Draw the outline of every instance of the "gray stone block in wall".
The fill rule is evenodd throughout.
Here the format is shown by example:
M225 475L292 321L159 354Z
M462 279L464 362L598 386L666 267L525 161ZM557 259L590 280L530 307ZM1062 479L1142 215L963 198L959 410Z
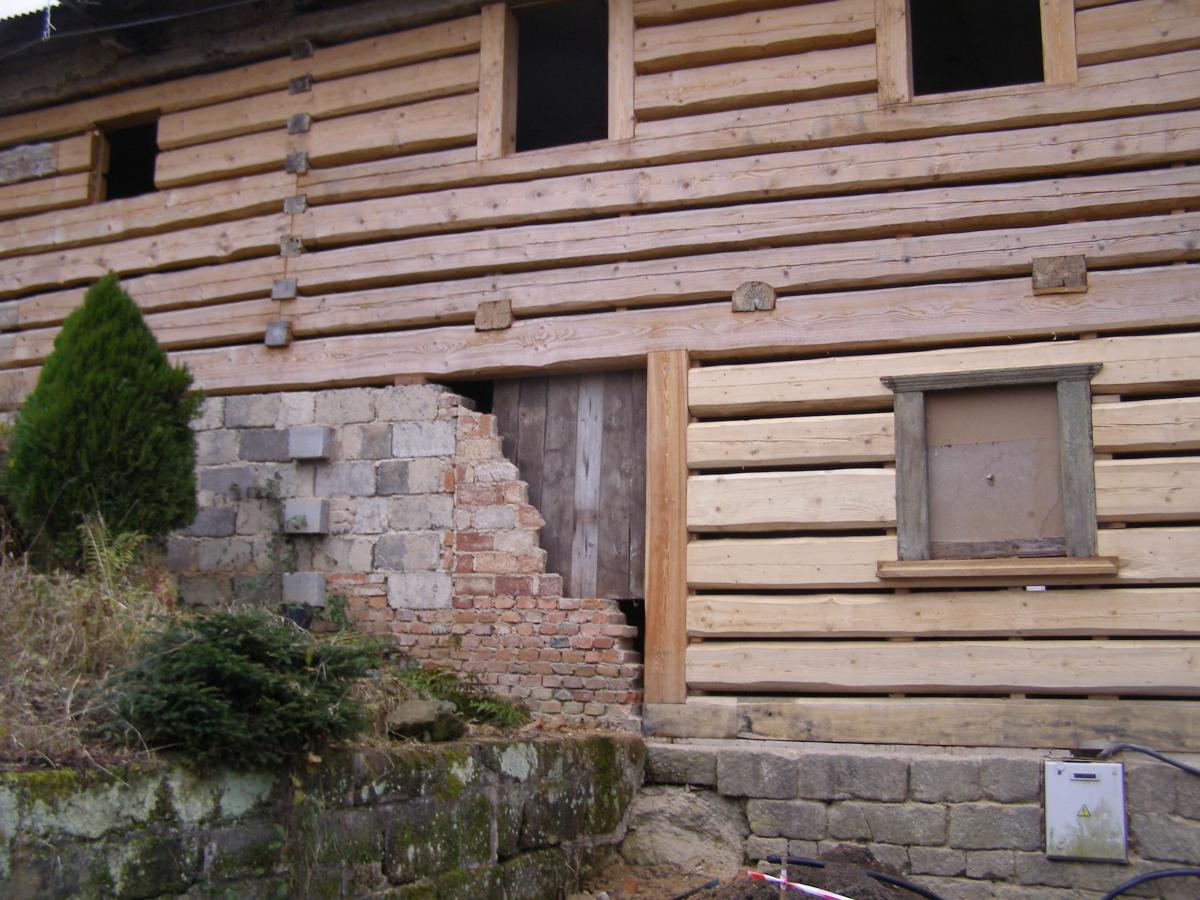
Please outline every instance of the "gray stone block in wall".
M910 788L913 799L926 802L958 802L978 800L982 794L980 783L980 764L978 759L932 758L916 758L911 761Z
M433 420L437 415L439 399L443 393L443 389L435 385L403 385L380 390L375 401L379 419L384 420Z
M324 574L317 572L296 572L292 573L284 573L282 577L282 602L286 605L291 605L315 607L324 607L326 600L326 583Z
M219 397L208 397L202 402L199 415L190 423L194 431L204 431L222 427L224 421L224 408L225 398Z
M387 580L388 590L388 602L391 607L403 609L445 609L451 607L451 577L449 573L437 572L418 572L389 575Z
M453 498L447 494L421 494L392 497L388 504L388 514L390 527L397 531L413 531L418 530L451 527L453 519Z
M276 424L280 403L280 394L276 393L259 394L227 397L225 405L225 426L242 428L249 427L272 427Z
M1005 849L1036 850L1043 846L1042 812L1039 806L1021 806L986 803L968 803L952 806L950 811L949 843L952 847L964 849Z
M1042 780L1043 765L1040 759L1031 757L1019 759L997 757L981 760L981 785L986 798L1006 803L1039 801L1042 797Z
M236 507L203 507L198 510L197 515L187 532L190 536L199 537L219 538L231 536L235 533L236 517Z
M329 530L329 505L327 500L315 498L295 498L284 501L284 531L289 534L327 534Z
M911 870L914 875L933 875L953 877L964 874L966 866L966 854L961 850L939 847L913 847L908 850Z
M268 428L245 429L239 433L239 455L242 460L249 462L280 462L288 460L288 434L287 430Z
M236 462L238 455L238 437L237 432L221 429L197 433L195 441L197 466L219 465Z
M316 468L314 493L321 497L339 496L362 497L375 495L376 489L375 464L367 460L332 464Z
M736 750L718 752L717 770L718 788L721 795L776 799L794 799L797 795L797 761L793 758L779 754Z
M320 460L327 459L330 455L332 446L333 430L327 426L317 425L293 426L288 429L287 435L288 445L288 455L295 460Z
M231 595L230 578L216 575L181 577L178 582L178 593L180 601L187 606L204 606L227 602Z
M375 569L387 569L408 572L429 572L437 569L441 559L442 549L441 534L425 530L398 534L386 534L381 536L375 545L374 562Z
M829 833L832 838L858 840L873 840L896 845L920 845L935 846L945 843L947 831L945 807L939 804L909 804L901 805L848 801L833 804L829 810Z
M340 432L341 457L345 459L380 460L391 456L392 446L391 426L385 423L343 425Z
M239 499L247 496L253 483L253 473L250 468L242 466L222 466L224 467L202 468L199 472L199 489L229 496Z
M252 559L252 542L244 538L218 538L198 541L196 547L196 566L200 572L219 573L242 572L251 566Z
M688 784L702 786L716 786L716 748L692 748L670 744L651 743L646 746L646 778L648 783L669 784Z
M756 834L767 837L779 836L796 839L819 840L827 836L826 805L815 801L798 801L749 799L746 805L746 814L751 830Z
M393 455L399 458L410 458L444 456L454 455L456 443L455 423L451 421L434 421L432 422L400 422L393 425Z
M358 422L369 422L375 419L374 389L366 388L348 388L343 389L323 391L316 394L315 417L318 422L336 425Z
M166 552L167 567L173 572L177 573L190 571L194 564L194 542L188 538L173 536L167 539Z

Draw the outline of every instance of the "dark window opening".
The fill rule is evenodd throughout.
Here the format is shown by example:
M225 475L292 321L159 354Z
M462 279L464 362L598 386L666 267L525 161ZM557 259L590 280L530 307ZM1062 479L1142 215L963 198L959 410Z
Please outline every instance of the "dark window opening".
M607 138L608 124L608 14L606 0L562 0L515 10L518 41L516 151L523 151Z
M154 179L157 154L157 120L122 128L106 129L105 134L108 144L108 166L106 176L106 198L111 200L132 197L154 192L156 188Z
M910 0L911 54L915 95L1040 82L1044 80L1040 6L1039 0Z

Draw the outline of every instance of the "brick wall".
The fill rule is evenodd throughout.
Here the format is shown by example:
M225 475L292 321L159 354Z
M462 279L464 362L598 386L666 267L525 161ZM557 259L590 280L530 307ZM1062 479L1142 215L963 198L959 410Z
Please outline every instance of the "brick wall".
M1097 900L1107 891L1138 873L1200 863L1200 779L1145 757L1125 755L1129 843L1129 864L1049 860L1044 854L1042 760L1065 753L1031 750L776 743L728 740L647 743L646 790L638 797L623 854L640 862L652 861L680 808L687 804L691 836L709 830L715 844L704 856L716 859L720 845L734 842L733 857L753 863L773 854L816 857L838 844L857 845L949 900ZM1163 880L1138 896L1196 897L1197 879ZM714 828L707 828L705 809L711 809ZM803 882L802 868L793 872Z
M365 632L390 634L416 658L469 672L499 691L524 699L539 714L632 727L640 700L640 661L632 646L635 633L614 601L563 597L561 577L545 571L545 553L537 543L543 522L515 468L504 456L493 416L472 411L467 401L433 384L209 398L196 424L200 513L191 528L170 538L167 553L185 602L199 604L229 601L320 606L342 604Z

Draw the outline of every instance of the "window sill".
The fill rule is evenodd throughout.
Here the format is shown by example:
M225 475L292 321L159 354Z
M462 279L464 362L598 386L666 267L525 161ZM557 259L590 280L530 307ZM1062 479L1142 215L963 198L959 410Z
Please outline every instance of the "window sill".
M881 561L877 563L877 576L884 580L903 579L1024 577L1057 576L1109 576L1118 574L1118 561L1116 557L1055 557L1051 558L1013 558L946 560L919 560Z

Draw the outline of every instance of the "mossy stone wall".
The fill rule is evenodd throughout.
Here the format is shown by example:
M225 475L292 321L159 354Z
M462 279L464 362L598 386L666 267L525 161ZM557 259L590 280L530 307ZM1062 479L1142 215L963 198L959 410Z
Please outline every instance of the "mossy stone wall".
M83 775L65 770L0 774L0 897L43 898L273 897L504 898L555 898L570 892L624 834L626 813L642 779L643 744L629 734L528 740L498 740L335 754L291 772L201 774L165 765L140 767L128 772Z

